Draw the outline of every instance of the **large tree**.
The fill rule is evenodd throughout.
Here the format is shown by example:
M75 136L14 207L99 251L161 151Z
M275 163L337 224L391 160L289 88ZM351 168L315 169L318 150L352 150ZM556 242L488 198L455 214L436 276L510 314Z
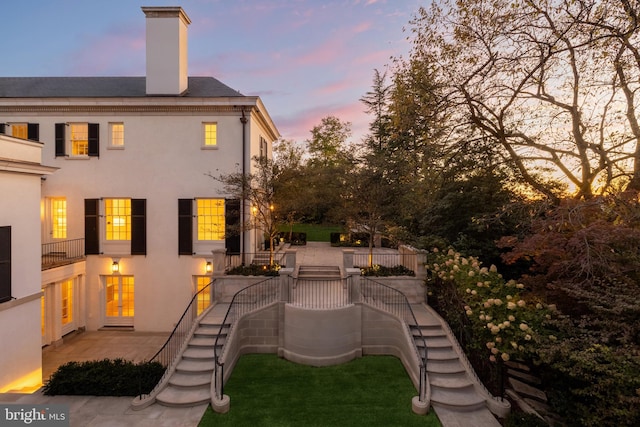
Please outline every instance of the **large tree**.
M510 0L481 1L467 0L446 0L435 4L429 9L421 8L413 22L414 42L410 62L433 70L447 100L455 106L451 118L465 131L451 136L461 137L451 143L489 142L500 148L499 154L520 178L535 190L554 198L559 196L547 183L554 180L572 183L578 197L591 198L595 193L609 190L620 176L625 175L634 181L634 174L638 135L634 122L635 102L633 96L637 79L637 64L631 63L638 34L635 24L636 6L625 0L607 2L608 8L593 0L558 0L554 1ZM605 32L609 40L617 36L617 44L605 43ZM608 26L604 22L616 22Z

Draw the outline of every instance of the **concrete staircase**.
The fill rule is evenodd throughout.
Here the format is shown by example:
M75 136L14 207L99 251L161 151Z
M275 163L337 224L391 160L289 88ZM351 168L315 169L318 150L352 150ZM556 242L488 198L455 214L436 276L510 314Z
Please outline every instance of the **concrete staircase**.
M340 268L336 266L326 266L304 265L300 265L298 272L298 279L321 279L326 280L341 279L341 275Z
M448 334L437 315L429 308L422 304L411 304L418 326L412 328L412 334L419 352L423 355L426 350L427 360L427 373L431 391L431 404L444 426L464 426L469 425L487 427L499 427L500 423L487 407L487 397L478 390L483 387L477 384L475 374L467 370L455 348L457 344L454 337ZM426 349L420 336L420 331L426 342Z
M168 382L167 386L157 395L156 402L162 405L172 407L190 407L211 401L210 389L214 366L214 345L228 306L224 305L221 310L216 307L200 321L183 354ZM223 333L218 341L218 349L221 349L225 342L230 325L226 324L223 329Z

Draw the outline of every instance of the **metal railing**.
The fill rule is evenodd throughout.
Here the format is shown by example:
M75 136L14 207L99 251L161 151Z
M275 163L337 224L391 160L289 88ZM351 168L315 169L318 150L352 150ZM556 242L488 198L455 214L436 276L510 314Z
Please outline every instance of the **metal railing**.
M419 399L422 403L427 401L427 349L426 340L416 319L410 304L404 294L398 290L365 277L361 277L361 290L362 301L367 304L379 309L390 313L398 318L406 325L409 335L413 338L416 354L420 362L419 371ZM418 341L424 349L424 354L421 354L414 342Z
M57 266L65 265L85 259L84 246L84 238L78 238L69 240L46 243L42 244L42 251L41 268L46 269L53 268Z
M390 267L403 266L414 271L416 262L417 254L413 253L383 252L374 252L372 253L358 251L354 253L353 262L354 266L362 268L378 265L386 267Z
M288 283L288 302L293 305L306 308L325 309L342 307L352 303L352 276L346 278L334 279L316 279L304 278L290 279Z
M195 293L177 323L172 332L162 347L150 358L149 362L156 361L166 367L165 372L153 390L148 394L144 394L139 389L139 398L141 399L152 394L164 381L170 371L169 366L175 360L191 331L194 326L195 319L200 315L198 312L198 305L199 297L213 288L214 280Z
M214 377L215 385L214 389L215 397L221 400L224 395L224 364L221 360L223 346L222 339L231 337L231 330L235 327L236 321L244 315L273 303L281 300L280 296L281 281L279 277L273 277L249 286L236 293L233 297L215 340L214 347ZM226 333L225 328L229 328Z

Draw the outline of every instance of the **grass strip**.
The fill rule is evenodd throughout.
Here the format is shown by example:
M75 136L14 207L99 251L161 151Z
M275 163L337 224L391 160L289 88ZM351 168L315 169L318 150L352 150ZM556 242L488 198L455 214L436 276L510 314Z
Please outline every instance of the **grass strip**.
M269 354L251 354L240 358L225 388L225 392L231 399L230 411L226 414L215 414L209 406L200 423L199 427L216 426L288 427L345 426L428 427L441 425L432 410L427 416L415 415L411 409L411 399L417 393L400 360L391 356L366 356L338 366L314 367L296 364Z
M339 226L297 223L293 225L293 230L291 230L289 226L282 226L279 231L286 232L293 231L306 233L306 241L325 242L330 242L330 234L333 232L343 232L343 227Z

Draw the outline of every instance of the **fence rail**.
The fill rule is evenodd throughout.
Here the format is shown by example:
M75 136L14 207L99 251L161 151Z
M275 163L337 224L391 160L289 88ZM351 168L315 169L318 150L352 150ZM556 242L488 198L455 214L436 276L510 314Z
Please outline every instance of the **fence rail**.
M84 238L78 238L69 240L46 243L42 244L42 252L41 269L47 269L68 264L85 259L84 246Z
M293 305L306 308L325 309L342 307L352 303L352 279L350 275L349 277L342 279L290 279L288 285L288 302Z
M413 253L383 252L374 252L370 254L369 252L355 252L353 260L353 266L362 268L369 267L374 265L378 265L386 267L391 267L402 266L415 271L415 267L417 260L417 254Z

